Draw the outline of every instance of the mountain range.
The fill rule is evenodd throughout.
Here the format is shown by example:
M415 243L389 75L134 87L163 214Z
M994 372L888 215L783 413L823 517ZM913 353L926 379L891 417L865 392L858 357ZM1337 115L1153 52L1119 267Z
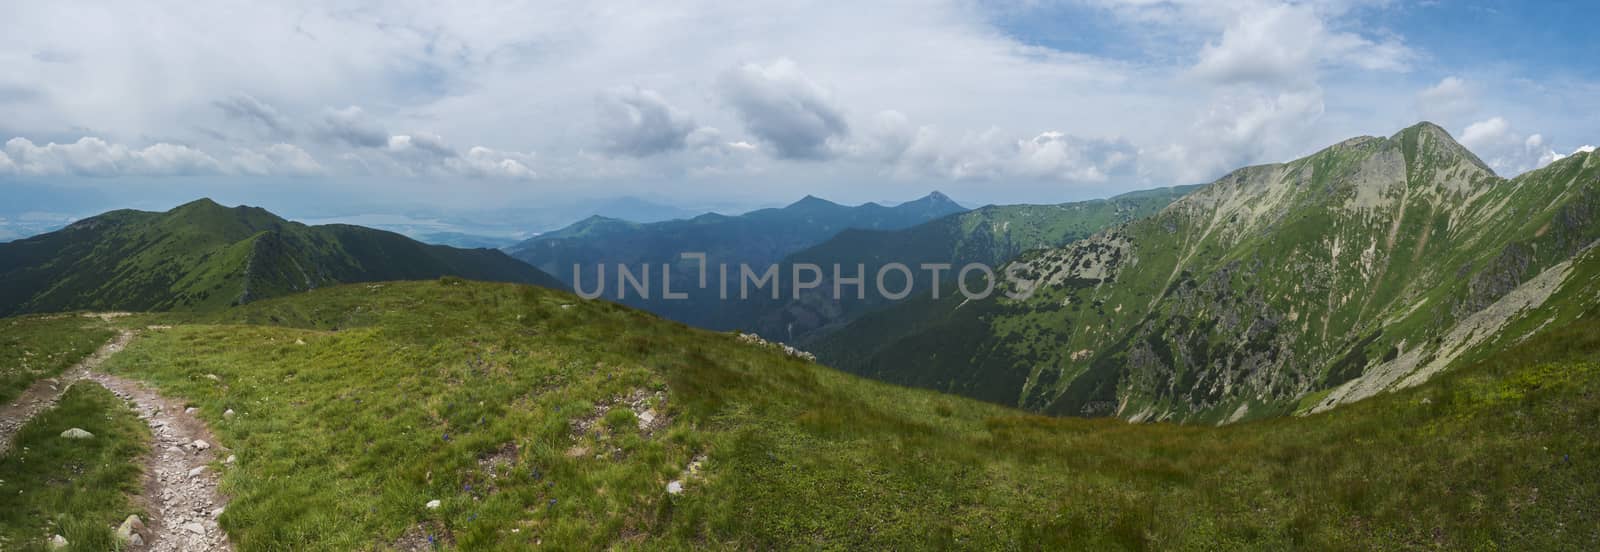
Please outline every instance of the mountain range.
M115 210L50 233L0 245L0 314L84 309L210 309L339 283L455 276L571 289L574 265L610 291L605 298L704 328L745 330L804 347L832 366L880 380L945 391L1047 414L1213 423L1318 411L1408 385L1573 317L1584 308L1600 193L1594 153L1581 153L1509 180L1500 177L1440 127L1424 122L1388 137L1355 137L1299 160L1240 169L1210 184L1150 190L1087 202L964 208L939 192L905 204L845 206L810 196L783 208L651 223L592 217L501 251L425 245L393 233L346 225L306 226L251 207L226 208L202 199L163 213ZM909 300L832 295L831 274L805 292L727 301L694 284L702 267L683 252L706 253L707 265L776 265L782 275L799 264L852 266L869 275L888 263L982 263L998 267L1000 293L976 300L956 293L952 275L937 286L923 272L914 272ZM687 298L622 295L616 265L664 269ZM602 282L590 267L612 270Z
M154 310L217 308L339 283L431 278L452 275L465 278L563 287L560 281L493 249L462 249L424 244L398 234L351 225L310 226L285 220L261 208L243 206L228 208L203 198L162 213L121 209L81 220L53 232L0 244L0 315L85 309Z
M1422 123L1387 138L1358 137L1292 162L1240 169L1190 194L1153 216L1122 224L1059 248L1025 254L1014 261L1020 280L1000 283L1010 293L1032 293L1020 301L997 294L982 302L953 297L909 301L862 318L811 347L822 359L840 368L882 380L937 389L1057 415L1120 416L1128 419L1221 422L1321 410L1395 388L1414 385L1453 365L1519 341L1543 328L1572 323L1593 302L1599 265L1590 251L1600 234L1600 158L1582 153L1510 180L1503 179L1436 125Z
M659 293L652 298L620 296L616 265L626 265L636 271L648 265L658 272L663 265L672 266L671 277L676 290L698 281L700 262L681 258L681 253L704 253L709 265L726 264L736 270L741 263L759 268L776 263L786 255L821 242L847 229L901 229L967 210L943 194L935 192L919 199L889 207L874 203L848 207L809 195L783 208L762 209L735 216L710 213L687 219L642 224L596 216L507 248L511 256L531 264L572 285L575 267L581 268L587 290L601 283L611 290L604 297L691 324L712 327L725 327L727 306L712 296L715 290L689 290L689 300L664 300ZM598 282L597 266L606 266L606 281ZM654 285L659 289L659 271Z
M819 286L802 291L800 297L759 295L739 303L723 326L741 328L802 345L870 311L893 303L874 290L856 295L853 287L840 287L847 292L835 297L831 267L839 264L842 278L866 273L865 287L876 288L874 276L887 263L900 263L912 268L909 286L900 273L888 272L884 287L895 290L906 289L913 295L926 293L933 285L931 273L917 268L926 263L947 263L956 271L972 262L996 267L1026 251L1060 246L1084 238L1108 227L1155 214L1174 200L1194 190L1197 186L1180 186L1127 193L1107 199L1047 205L992 205L946 216L900 230L846 229L826 241L787 255L779 264L778 275L792 274L794 265L810 263L824 268Z
M0 547L107 550L134 547L258 550L799 549L1594 549L1600 442L1591 437L1600 380L1600 157L1581 153L1511 179L1501 178L1440 128L1424 122L1388 137L1357 137L1291 162L1242 168L1210 184L1151 190L1092 202L964 209L938 194L907 207L844 207L811 197L783 209L652 224L592 219L521 251L565 254L558 262L670 264L682 284L694 280L675 255L697 246L713 261L863 265L982 262L998 265L994 277L974 272L965 283L1000 287L984 299L956 293L957 281L912 278L912 298L841 300L819 293L742 302L688 297L670 316L759 328L770 337L704 330L608 300L581 300L559 279L497 250L428 246L397 234L355 226L296 224L259 208L195 201L163 213L117 210L0 247L0 396L0 477ZM78 309L146 311L17 315Z

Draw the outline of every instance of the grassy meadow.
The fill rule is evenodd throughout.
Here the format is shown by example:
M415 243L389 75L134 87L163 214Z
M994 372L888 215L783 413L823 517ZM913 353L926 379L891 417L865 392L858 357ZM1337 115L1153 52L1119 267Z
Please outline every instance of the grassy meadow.
M1422 386L1310 417L1273 419L1220 428L1034 416L990 404L868 381L738 341L734 335L697 330L633 310L531 287L447 280L339 286L215 313L134 317L118 324L176 323L171 329L146 331L104 369L146 381L193 404L240 460L223 474L222 491L234 499L220 520L239 550L384 549L422 541L462 550L579 549L1151 549L1592 548L1600 544L1600 443L1589 437L1600 418L1600 328L1584 324L1557 329Z
M0 460L0 550L47 550L49 537L60 534L70 542L69 551L100 552L122 549L112 530L129 515L142 513L133 499L141 487L139 457L146 451L150 438L148 428L122 400L96 383L80 382L69 388L55 407L39 414L20 430L10 450ZM90 432L95 437L81 440L61 438L61 433L74 427Z
M68 315L18 317L0 320L0 404L9 403L38 379L53 377L91 354L108 340L114 333L97 319Z

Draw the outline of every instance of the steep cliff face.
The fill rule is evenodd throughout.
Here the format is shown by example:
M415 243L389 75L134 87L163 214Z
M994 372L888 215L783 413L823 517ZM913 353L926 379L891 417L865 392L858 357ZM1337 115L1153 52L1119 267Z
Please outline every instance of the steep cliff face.
M970 375L929 384L917 372L955 373L962 365L1027 376L1004 402L1055 414L1220 422L1334 406L1435 373L1511 321L1540 306L1565 280L1561 275L1600 233L1591 223L1600 195L1593 154L1577 156L1512 180L1501 179L1439 127L1424 122L1388 138L1355 138L1291 163L1241 168L1156 214L1058 249L1016 260L1024 280L1010 285L1034 293L1027 301L992 300L994 306L951 308L926 333L952 327L982 327L982 341L963 350L884 346L873 360L843 366L881 378L962 392L947 382L974 379Z

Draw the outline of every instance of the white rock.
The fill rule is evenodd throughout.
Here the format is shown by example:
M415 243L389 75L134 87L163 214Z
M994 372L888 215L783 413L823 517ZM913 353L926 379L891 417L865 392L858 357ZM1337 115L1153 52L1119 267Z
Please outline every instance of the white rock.
M95 436L91 433L79 428L71 428L61 433L60 436L64 438L73 439L90 439Z
M667 488L667 492L673 495L677 495L682 493L684 489L681 481L674 480L668 483Z
M138 515L130 515L125 520L118 528L116 532L117 537L136 546L142 545L142 539L139 538L140 533L145 530L145 525Z
M190 522L182 525L181 528L189 532L197 535L201 535L205 534L205 528L201 523L195 522Z
M49 549L64 549L69 545L68 541L61 535L57 534L52 537L49 543Z
M188 476L191 478L197 477L205 473L207 466L199 466L192 469L188 472Z
M232 419L235 415L235 411L231 409L227 409L223 414L224 419Z
M224 460L224 464L229 464L229 465L233 464L236 460L236 456L231 454Z
M436 509L440 507L442 501L435 499L427 502L424 506L428 509Z
M198 440L198 439L191 443L192 447L197 450L206 450L210 448L210 444L203 440Z
M184 413L187 414L192 414L198 411L198 408L194 407L188 407L184 409Z

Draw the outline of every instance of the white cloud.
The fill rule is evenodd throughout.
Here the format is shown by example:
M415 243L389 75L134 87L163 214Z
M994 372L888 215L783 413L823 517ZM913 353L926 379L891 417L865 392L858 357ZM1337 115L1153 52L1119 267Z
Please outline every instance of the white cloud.
M251 96L244 94L238 94L212 103L229 118L244 121L254 127L260 132L269 137L278 138L290 137L295 133L290 124L275 108Z
M163 143L159 143L140 149L109 143L97 137L84 137L75 142L66 144L50 143L40 146L25 138L13 138L6 142L5 151L20 174L32 176L103 176L136 175L159 176L213 174L221 174L226 171L217 160L204 153L186 146Z
M892 110L879 113L865 129L861 139L850 143L847 149L855 158L886 162L897 176L911 178L932 176L961 180L994 180L1012 178L1072 183L1103 183L1115 176L1130 176L1135 168L1138 150L1124 140L1083 138L1058 131L1045 131L1029 137L1018 137L994 128L978 133L949 136L932 126L913 126L904 114Z
M231 161L237 171L244 174L261 176L267 175L310 176L325 174L326 170L316 159L299 147L291 144L281 143L271 145L261 150L238 149Z
M697 128L691 116L686 112L670 104L657 91L636 88L614 88L606 91L597 98L597 125L602 139L602 148L611 153L628 156L641 157L684 149L689 137Z
M1419 114L1426 119L1448 124L1471 112L1475 107L1469 87L1464 79L1454 76L1444 78L1436 84L1419 92L1416 97L1417 109Z
M499 151L479 146L469 149L465 155L451 157L445 161L444 166L460 175L489 178L528 179L534 178L538 175L528 166L532 161L532 155L523 153Z
M1276 92L1234 91L1219 94L1211 100L1207 108L1177 140L1162 146L1150 147L1142 156L1141 171L1149 180L1175 183L1201 183L1233 169L1255 163L1283 161L1308 153L1304 148L1326 146L1315 141L1312 133L1326 112L1324 94L1320 86L1305 89Z
M447 145L442 137L428 132L420 132L410 135L392 135L386 140L387 151L395 155L412 159L429 160L436 158L449 158L457 155L454 149Z
M0 152L0 174L17 174L25 176L82 176L95 177L228 175L257 176L306 176L324 174L324 168L309 154L293 144L275 144L258 149L238 148L225 163L205 152L186 146L167 143L158 143L142 148L112 143L97 137L84 137L72 143L49 143L38 145L28 139L18 137L5 142L5 152Z
M41 143L95 136L110 144L172 143L219 160L223 174L315 173L276 145L294 145L332 181L349 176L397 176L384 183L421 202L462 195L446 184L460 179L539 178L540 184L482 188L493 203L557 194L625 195L662 191L690 201L735 197L768 203L802 190L847 201L889 198L951 178L963 182L945 191L990 201L1039 201L1145 186L1206 181L1238 165L1286 160L1350 136L1393 132L1424 114L1456 128L1498 113L1552 136L1575 136L1594 124L1592 85L1547 92L1553 80L1518 86L1491 67L1430 67L1426 77L1406 72L1428 56L1385 28L1383 0L1085 0L1088 28L1106 35L1075 52L1050 48L1049 26L999 27L993 9L1020 10L1024 19L1046 2L996 3L938 0L909 7L893 3L643 2L570 3L533 0L512 9L487 1L400 4L353 0L335 6L313 3L201 3L178 10L152 10L138 3L22 3L8 12L0 43L0 86L25 89L26 101L0 101L0 140L21 135ZM9 154L10 170L14 175L29 163ZM884 128L884 112L907 114Z
M326 139L353 147L380 147L389 144L389 134L359 106L349 106L341 109L325 109L317 128L320 135Z
M759 139L772 146L774 155L787 159L823 159L833 156L832 145L848 133L848 126L840 109L834 104L829 91L807 77L793 60L781 58L767 63L745 63L725 73L719 81L722 96L738 114L747 129Z
M1392 40L1378 42L1353 33L1336 31L1328 28L1314 6L1306 4L1275 4L1243 11L1222 33L1220 40L1205 45L1193 70L1196 75L1215 82L1234 83L1246 82L1267 83L1302 82L1310 80L1321 66L1344 66L1376 71L1405 71L1414 53L1400 42Z
M1577 155L1581 153L1591 153L1597 150L1595 145L1585 145L1574 149L1571 153L1565 155L1557 153L1553 150L1548 151L1542 155L1537 166L1542 167L1551 163L1564 159L1573 155Z
M1555 152L1543 135L1536 133L1523 137L1504 117L1496 116L1469 124L1461 133L1458 141L1481 158L1500 175L1508 177L1545 166L1568 156Z
M535 156L531 153L498 150L482 146L474 146L461 153L442 137L427 131L387 136L382 147L363 148L340 156L355 171L362 174L405 177L444 178L453 177L503 179L532 179L538 176L535 166Z

